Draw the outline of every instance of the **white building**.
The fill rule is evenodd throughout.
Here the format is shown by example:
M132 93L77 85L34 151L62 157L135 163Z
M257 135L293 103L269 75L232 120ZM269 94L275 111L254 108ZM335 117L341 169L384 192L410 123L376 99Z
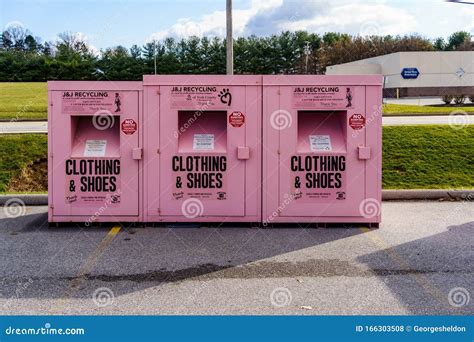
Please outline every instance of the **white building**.
M339 74L384 74L384 97L438 96L444 94L459 95L474 95L474 51L451 51L449 52L400 52L327 67L326 74L330 75Z

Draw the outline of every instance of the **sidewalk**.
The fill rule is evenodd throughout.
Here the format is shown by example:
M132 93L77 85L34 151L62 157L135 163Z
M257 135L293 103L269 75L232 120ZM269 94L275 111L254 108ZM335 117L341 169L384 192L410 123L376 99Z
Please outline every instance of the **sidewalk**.
M8 122L0 122L0 134L14 134L23 133L21 134L28 133L47 133L47 129L48 125L47 121L10 121Z

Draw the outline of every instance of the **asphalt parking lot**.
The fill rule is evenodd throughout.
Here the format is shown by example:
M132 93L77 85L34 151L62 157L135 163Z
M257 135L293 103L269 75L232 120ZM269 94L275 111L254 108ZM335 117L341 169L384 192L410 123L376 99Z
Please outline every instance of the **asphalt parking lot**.
M299 314L319 315L324 314L402 314L474 314L474 202L383 202L383 223L379 229L369 229L362 226L349 228L286 228L262 229L243 227L114 227L48 227L46 207L27 207L25 215L10 219L0 210L1 275L0 296L1 314Z

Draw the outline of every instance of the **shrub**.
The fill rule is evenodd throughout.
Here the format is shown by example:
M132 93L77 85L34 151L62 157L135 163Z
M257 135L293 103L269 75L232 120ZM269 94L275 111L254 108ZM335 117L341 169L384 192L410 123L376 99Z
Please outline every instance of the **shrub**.
M454 97L453 95L443 95L441 98L444 103L448 105L449 104L450 104Z
M456 95L454 98L454 102L456 105L460 105L464 103L465 101L465 95Z

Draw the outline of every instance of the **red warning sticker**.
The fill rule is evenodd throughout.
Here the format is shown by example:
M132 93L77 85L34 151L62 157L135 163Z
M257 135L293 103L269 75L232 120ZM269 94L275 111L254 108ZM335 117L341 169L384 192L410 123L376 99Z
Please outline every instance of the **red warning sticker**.
M133 119L125 119L121 124L121 129L123 133L127 135L131 135L135 133L137 130L138 125L137 124Z
M365 122L366 124L365 117L361 114L353 114L349 119L349 125L352 129L357 130L359 130L365 127Z
M229 116L229 123L234 127L242 127L245 122L245 115L241 112L237 111L233 111Z

